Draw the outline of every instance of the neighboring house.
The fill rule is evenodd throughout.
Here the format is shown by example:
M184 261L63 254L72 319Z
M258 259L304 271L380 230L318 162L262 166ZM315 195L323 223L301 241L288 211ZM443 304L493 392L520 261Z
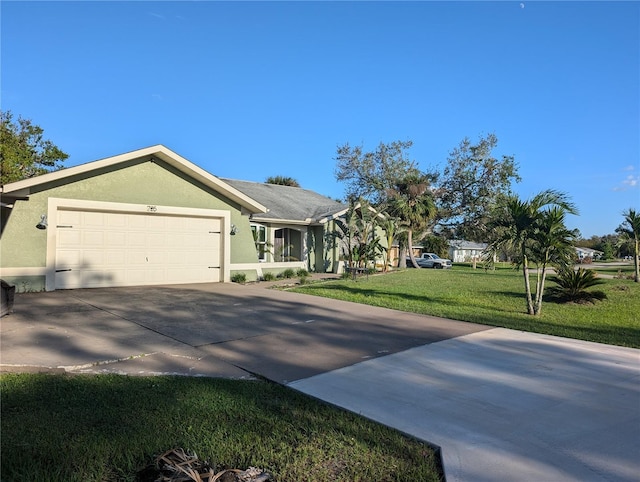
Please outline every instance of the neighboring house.
M277 272L287 268L302 268L317 272L338 272L340 268L338 261L340 257L339 245L334 238L333 220L347 211L347 206L315 192L301 188L288 186L229 179L222 180L268 208L267 212L249 214L250 226L257 250L258 262L235 266L236 269L244 269L250 272L255 271L259 277L266 272Z
M0 278L16 285L17 291L36 291L72 288L211 282L229 281L233 271L250 271L249 279L255 279L260 273L252 226L261 214L267 221L270 208L241 190L209 173L162 145L147 148L57 171L2 186L0 190ZM308 255L311 244L306 238L295 247L295 233L282 231L282 246L292 246L286 258L300 257L299 266L334 269L330 252L321 264L316 256L325 249L313 245L313 256ZM297 228L300 233L321 233L323 224L331 217L318 214L302 219L281 219L281 229ZM275 227L275 221L261 224Z
M460 240L451 240L449 243L449 257L452 261L457 263L477 261L481 260L488 245L487 243L479 243Z
M586 260L597 260L601 258L604 253L600 251L589 248L583 247L575 247L576 255L580 263Z

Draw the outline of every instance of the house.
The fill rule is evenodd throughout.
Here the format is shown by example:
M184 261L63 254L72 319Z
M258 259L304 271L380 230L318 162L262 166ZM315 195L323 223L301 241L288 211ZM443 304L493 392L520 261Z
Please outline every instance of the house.
M449 258L454 262L460 263L465 262L480 261L482 258L487 247L487 243L479 243L460 240L451 240L449 243Z
M287 265L332 271L335 267L334 250L323 243L327 237L324 228L331 228L331 216L344 207L326 198L322 201L308 190L287 200L300 204L313 200L313 207L308 211L283 211L283 205L274 202L270 207L251 196L255 194L266 202L274 201L274 197L260 196L259 187L249 188L255 183L227 182L211 174L162 145L146 148L4 185L0 191L0 277L16 286L17 291L36 291L72 288L212 282L228 282L234 272L249 272L248 279L257 279L264 265L276 268ZM282 257L266 258L267 241L283 249Z
M315 192L303 188L229 179L221 179L226 183L268 208L266 212L250 213L249 218L251 231L257 250L258 264L253 263L234 266L236 270L256 271L258 277L267 272L273 272L288 268L302 268L317 272L338 272L340 268L338 262L340 255L339 247L332 235L334 229L332 221L347 211L347 206Z
M600 251L589 248L583 247L575 247L576 255L579 263L588 263L593 260L597 260L601 258L604 253Z

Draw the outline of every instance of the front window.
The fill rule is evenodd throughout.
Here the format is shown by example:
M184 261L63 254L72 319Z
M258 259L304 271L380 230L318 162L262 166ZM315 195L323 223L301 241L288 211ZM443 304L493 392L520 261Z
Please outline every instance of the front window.
M279 262L291 262L300 261L302 258L302 237L301 232L293 229L285 228L275 230L274 237L274 261Z
M268 251L267 247L266 232L266 227L261 225L251 225L251 228L258 256L259 261L266 261Z

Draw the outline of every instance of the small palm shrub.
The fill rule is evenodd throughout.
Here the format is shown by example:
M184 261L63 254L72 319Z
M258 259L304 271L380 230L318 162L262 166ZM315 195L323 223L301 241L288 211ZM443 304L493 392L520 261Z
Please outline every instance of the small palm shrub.
M293 278L296 274L296 273L293 268L289 268L285 270L278 275L279 278L283 278L288 279Z
M548 293L555 299L560 302L579 302L586 303L606 299L606 294L601 291L587 291L587 289L605 283L597 278L597 274L594 270L579 268L578 270L568 269L560 270L556 276L549 277L554 282L558 285L548 289Z
M306 269L302 268L301 268L297 270L297 276L301 278L305 278L309 276L310 275L308 271Z
M263 281L272 281L276 279L276 277L274 273L270 272L265 272L262 277Z
M231 276L231 281L234 282L243 284L246 283L246 274L244 273L236 273Z

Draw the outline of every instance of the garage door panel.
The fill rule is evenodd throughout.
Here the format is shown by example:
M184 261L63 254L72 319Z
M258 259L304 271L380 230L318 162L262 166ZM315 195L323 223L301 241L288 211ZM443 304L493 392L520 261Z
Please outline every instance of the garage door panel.
M106 264L105 259L105 252L101 250L86 250L82 252L82 257L81 266L87 267L98 266L103 266Z
M96 226L101 227L105 225L105 213L97 212L82 212L81 221L84 226Z
M166 239L167 235L164 233L149 233L148 236L147 241L148 239L148 245L152 247L163 247L167 245L167 243Z
M111 266L115 266L119 265L124 266L126 263L126 253L122 250L107 250L105 253L105 263Z
M57 238L59 247L70 246L78 246L81 242L82 233L78 230L73 231L69 229L58 229Z
M104 247L105 243L105 231L93 231L95 230L87 231L89 230L83 232L83 238L82 242L84 246L99 247Z
M105 234L105 238L106 246L110 248L113 247L125 247L127 244L127 233L118 229L113 231L107 231Z
M130 231L126 233L127 241L127 246L146 246L146 237L144 231L132 232Z
M56 288L67 288L201 282L220 281L221 242L219 232L211 233L222 225L220 219L144 214L58 210L58 225L70 226L57 229L56 270L66 270L56 273Z
M212 246L214 251L216 252L220 252L221 244L220 233L212 233L209 238L209 242L210 246Z
M76 267L81 265L81 252L75 249L71 250L62 249L57 251L57 263L58 267L67 268L72 267Z
M147 230L157 230L165 232L167 231L167 218L160 216L145 216Z
M181 248L185 246L187 235L180 233L181 234L172 233L166 236L166 246L169 248Z
M105 213L105 225L110 227L114 227L127 228L127 220L126 215L115 213Z
M124 269L116 270L118 269L85 269L81 272L80 279L82 287L95 287L116 286L120 286L124 285L125 273Z
M168 261L168 254L163 251L149 251L146 257L146 262L151 265L166 265Z
M125 251L126 261L127 264L132 266L137 265L145 265L147 261L147 254L146 250L130 249Z
M73 225L80 224L81 217L81 213L77 211L58 211L57 221L58 225Z

